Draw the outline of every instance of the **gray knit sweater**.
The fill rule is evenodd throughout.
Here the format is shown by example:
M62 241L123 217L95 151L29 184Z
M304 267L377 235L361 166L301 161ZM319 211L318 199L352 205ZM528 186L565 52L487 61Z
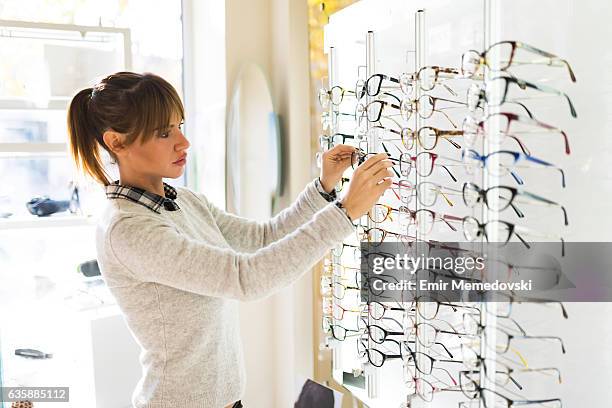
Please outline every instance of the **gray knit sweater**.
M261 299L289 285L312 267L332 247L338 244L353 231L353 226L341 210L323 198L311 181L292 205L268 221L262 223L232 215L216 207L202 195L185 188L178 188L176 202L181 210L169 212L162 207L159 214L137 203L123 199L110 200L97 228L97 253L102 275L123 313L129 327L142 349L140 359L144 372L132 397L134 406L140 408L215 408L224 407L242 398L245 385L245 374L239 328L238 301Z

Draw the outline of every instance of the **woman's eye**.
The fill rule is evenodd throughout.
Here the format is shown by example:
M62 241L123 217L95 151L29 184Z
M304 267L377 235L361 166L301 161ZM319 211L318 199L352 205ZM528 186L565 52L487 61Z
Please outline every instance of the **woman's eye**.
M162 138L168 138L171 132L171 129L168 129L158 135ZM184 122L182 122L178 124L177 127L181 132L184 124Z

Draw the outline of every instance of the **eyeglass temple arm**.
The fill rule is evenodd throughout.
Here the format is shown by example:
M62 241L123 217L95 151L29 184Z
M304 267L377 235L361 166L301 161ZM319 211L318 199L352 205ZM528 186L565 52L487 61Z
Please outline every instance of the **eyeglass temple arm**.
M527 155L530 155L530 151L524 143L517 137L513 135L508 134L507 137L508 137L516 141L516 142L519 146L522 152Z
M544 85L532 83L525 81L516 79L516 82L518 86L524 89L525 86L544 92L562 96L566 99L569 105L571 115L575 118L577 117L577 113L573 104L571 100L567 94L556 89L555 88Z
M448 370L441 367L433 367L432 365L432 372L433 374L433 370L439 370L444 372L450 379L453 384L453 385L457 385L457 381L455 379ZM434 376L438 381L442 382L441 380L437 379L438 378Z
M463 130L439 130L437 131L441 134L439 135L452 136L460 136L464 134Z
M511 372L507 372L502 370L496 370L495 373L498 374L508 374L508 377L512 382L519 390L523 390L523 386L511 375ZM482 359L484 370L487 371L486 364L486 360L481 358L479 359Z
M553 303L558 303L561 308L563 316L566 320L568 317L568 315L566 310L563 304L563 302L559 301L555 301L547 299L539 298L525 297L523 298L518 298L520 299L516 301L518 302L532 302Z
M562 256L565 256L565 241L563 237L560 237L548 234L539 234L525 227L515 225L515 234L518 237L517 231L522 231L522 233L525 233L543 238L554 238L560 240L561 244L561 248Z
M465 305L458 305L448 302L436 302L440 305L443 305L451 307L456 313L457 309L457 308L468 309L472 309L478 311L480 314L480 309L479 309L476 307Z
M532 52L543 56L547 58L551 61L559 62L566 66L569 72L572 82L576 82L576 78L573 70L567 60L561 58L553 54L524 43L517 42L516 45L519 47L523 48Z
M437 190L439 194L443 197L449 206L454 206L453 200L452 202L445 193L439 188Z
M442 137L458 149L461 149L462 146L451 139L450 140L449 136L457 136L462 135L465 133L461 130L455 130L451 131L439 131L439 135Z
M455 335L459 337L466 336L470 336L466 333L446 330L436 329L439 333L450 334Z
M502 318L502 319L510 321L521 334L522 336L526 336L527 334L525 330L523 328L514 318L510 317L506 317ZM508 329L510 328L506 327L504 328L508 328Z
M566 186L565 175L564 170L556 166L551 163L545 161L534 157L535 156L526 155L525 158L529 161L551 167L558 170L560 172L562 180L562 187L565 188Z
M381 128L390 132L401 136L402 132L395 129L388 128L380 126L383 127ZM393 120L393 121L397 123L397 122Z
M437 112L438 112L444 115L446 118L451 124L454 128L456 128L458 127L455 122L451 119L449 115L444 112L443 110L435 109L433 110Z
M547 367L543 368L531 368L517 369L512 371L523 372L538 372L553 371L557 377L558 383L562 383L561 373L559 369L555 367Z
M452 231L456 232L457 230L453 225L449 223L449 222L446 218L446 216L442 216L441 219Z
M389 156L389 160L397 162L399 162L399 159L398 159L391 157L391 154L382 141L381 144L383 148L388 155ZM395 169L395 165L391 167L391 168L398 178L399 179L401 179L401 176L397 170ZM396 164L397 166L397 163Z
M401 104L401 102L400 98L393 94L389 92L383 92L382 95L384 96L388 96L394 98L397 102L397 103ZM395 105L391 105L394 106L395 108Z
M560 132L564 139L565 152L567 156L568 155L571 153L569 143L568 137L565 131L561 130Z
M561 347L562 353L565 354L566 350L563 341L560 337L556 336L531 336L528 335L524 336L513 336L513 338L518 338L531 339L550 340L554 340L559 342Z
M559 403L559 407L562 408L562 403L561 399L557 398L553 398L555 399L532 400L517 400L511 401L511 405L513 406L518 405L529 405L542 404L550 402L557 402Z
M516 101L510 101L506 103L517 105L518 105L525 110L525 111L529 117L529 118L534 119L534 115L532 113L527 107L527 106L520 102Z
M448 102L462 105L466 106L468 104L465 102L459 101L443 98L435 97L431 97L435 100Z
M441 342L435 342L434 344L441 346L450 358L453 359L454 357L454 356L446 346Z
M510 203L510 206L518 217L520 218L524 218L525 216L523 212L513 203Z
M439 165L443 168L444 168L454 182L457 182L457 179L449 169L444 165Z
M401 201L401 198L397 192L395 190L398 188L393 188L392 186L391 191L393 192L397 199Z
M523 239L519 233L515 231L514 233L520 241L524 244L526 248L530 249L531 247L529 243L525 240Z
M552 132L556 132L560 133L563 138L564 145L565 149L565 154L570 154L571 152L569 145L569 139L565 131L535 119L531 118L528 119L517 115L512 119L518 122L527 123L539 127L546 129ZM521 143L520 142L517 138L517 142ZM519 132L522 133L528 133L526 132Z
M455 74L458 75L461 73L459 69L455 68L445 67L441 67L437 66L435 67L431 67L436 69L440 72L445 73Z
M457 229L448 221L462 221L463 218L445 214L441 214L443 215L439 215L439 219L443 221L452 231L457 231Z
M445 359L435 359L434 361L438 362L451 363L457 363L464 364L463 360Z
M551 200L549 200L541 196L525 191L520 191L519 194L530 198L539 202L547 204L547 205L556 206L560 207L563 213L564 219L564 225L569 225L568 222L568 217L566 209L564 206Z
M523 185L524 183L523 179L514 171L510 171L510 173L513 178L519 185Z
M452 96L457 97L458 95L454 90L444 83L442 82L440 82L441 86L443 86Z

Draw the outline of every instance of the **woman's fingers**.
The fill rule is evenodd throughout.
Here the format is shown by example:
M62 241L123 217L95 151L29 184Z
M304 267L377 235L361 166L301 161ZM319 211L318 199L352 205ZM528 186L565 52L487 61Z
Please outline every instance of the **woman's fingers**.
M344 153L340 154L334 155L334 158L345 159L350 159L352 157L352 153Z
M340 145L336 145L327 151L328 153L337 154L351 153L355 151L357 149L354 147L349 145L343 144L338 144Z
M372 176L376 183L380 182L383 179L391 177L391 179L394 175L394 172L391 170L387 168L381 168L381 169L374 173Z
M382 169L387 169L393 167L394 163L391 161L387 159L383 159L373 165L368 169L364 172L367 174L373 175L380 171Z
M374 155L369 158L358 167L362 172L366 172L371 168L381 161L389 158L389 156L385 153L377 153L379 154Z
M388 178L390 179L386 179L377 186L377 187L379 190L379 197L389 188L392 186L392 179Z
M336 162L342 162L340 161L350 160L356 148L352 146L348 145L337 145L332 148L324 152L324 157L329 160Z

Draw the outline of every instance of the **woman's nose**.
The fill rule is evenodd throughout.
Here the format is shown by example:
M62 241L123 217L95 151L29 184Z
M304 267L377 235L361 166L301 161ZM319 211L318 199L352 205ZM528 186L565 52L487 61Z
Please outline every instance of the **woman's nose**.
M180 136L179 141L176 145L176 150L184 150L190 147L190 143L188 139L187 139L182 131L180 131Z

